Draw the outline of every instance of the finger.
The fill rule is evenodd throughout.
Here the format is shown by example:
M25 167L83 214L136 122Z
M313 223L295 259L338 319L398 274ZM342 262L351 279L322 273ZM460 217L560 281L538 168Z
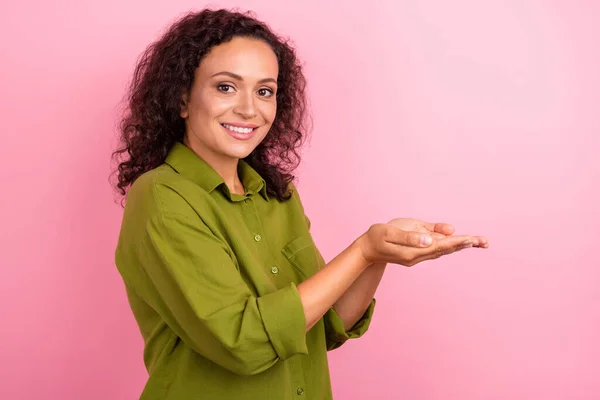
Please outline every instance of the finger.
M440 240L436 240L432 246L416 250L416 258L420 260L441 258L441 256L447 255L466 248L472 247L475 241L476 237L465 235L460 236L448 236Z
M473 246L473 236L444 236L443 239L437 240L431 245L426 247L409 247L405 244L406 240L401 237L402 236L395 231L393 239L396 243L386 240L380 250L389 263L395 263L408 266L412 266L420 262L431 259L435 259L462 249L466 246ZM414 232L401 231L405 234L414 234Z
M452 225L445 223L436 223L434 227L434 231L448 236L448 235L452 235L455 231L454 227Z
M486 237L481 236L479 236L477 237L478 241L477 245L474 247L484 248L488 248L489 246L489 242Z
M473 239L473 247L484 248L485 248L488 246L488 242L486 238L482 236L474 236Z
M425 247L429 246L433 243L433 239L430 234L424 234L415 232L407 231L402 230L392 225L388 225L389 227L386 233L385 237L385 241L392 244L405 246L412 247Z
M448 236L448 235L452 235L455 231L454 227L452 225L445 223L433 223L423 222L423 226L425 226L430 232L434 232L442 234Z
M446 235L439 233L434 232L429 235L435 240L440 240L446 238Z
M435 226L436 224L423 221L419 221L428 231L433 232L435 231Z

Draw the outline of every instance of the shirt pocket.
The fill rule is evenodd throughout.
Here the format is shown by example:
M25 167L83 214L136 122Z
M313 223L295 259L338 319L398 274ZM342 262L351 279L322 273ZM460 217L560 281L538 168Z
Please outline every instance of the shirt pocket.
M286 259L300 275L304 279L308 278L318 271L320 268L319 259L317 255L317 251L311 235L303 235L296 238L283 247L282 252Z

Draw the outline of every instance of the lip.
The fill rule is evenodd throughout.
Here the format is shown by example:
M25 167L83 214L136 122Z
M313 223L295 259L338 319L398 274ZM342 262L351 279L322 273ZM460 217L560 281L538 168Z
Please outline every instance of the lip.
M259 126L255 124L245 123L239 123L241 122L234 123L224 122L220 124L222 125L225 124L236 127L243 128L252 128L254 129L259 127Z

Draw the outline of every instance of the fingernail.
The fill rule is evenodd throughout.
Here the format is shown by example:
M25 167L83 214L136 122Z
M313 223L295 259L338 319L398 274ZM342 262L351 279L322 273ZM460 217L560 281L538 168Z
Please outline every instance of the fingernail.
M428 236L422 236L420 240L421 245L426 246L430 245L432 242L432 238Z

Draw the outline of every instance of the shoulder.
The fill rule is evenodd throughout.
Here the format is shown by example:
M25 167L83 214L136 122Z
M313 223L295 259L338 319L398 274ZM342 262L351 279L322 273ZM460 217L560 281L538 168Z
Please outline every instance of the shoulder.
M295 183L294 182L290 182L288 186L288 192L290 193L290 197L287 201L291 202L297 206L304 212L304 210L298 189Z
M197 208L208 201L210 197L207 192L175 171L167 165L163 165L141 175L132 185L127 196L125 209L140 214L150 217L158 215L170 214L191 215L195 213L193 208Z

